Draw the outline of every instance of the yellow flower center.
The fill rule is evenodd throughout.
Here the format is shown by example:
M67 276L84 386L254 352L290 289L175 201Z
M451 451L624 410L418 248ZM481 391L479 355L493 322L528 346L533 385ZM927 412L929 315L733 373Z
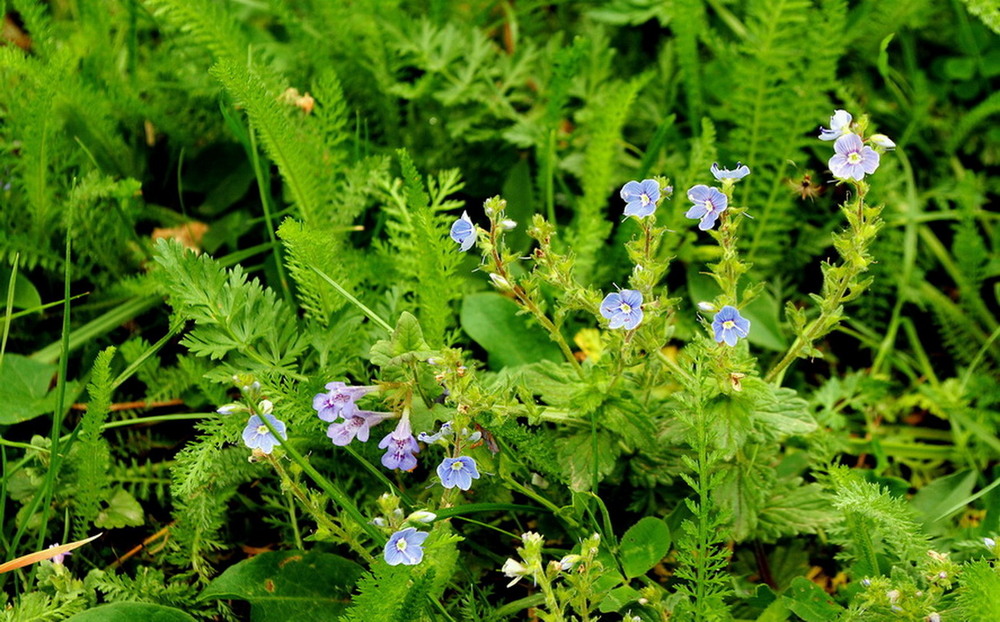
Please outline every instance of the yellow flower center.
M732 320L727 320L722 323L724 329L731 329L735 327L735 322Z
M457 461L453 463L452 463L450 467L453 471L455 471L462 470L464 465L461 461Z
M861 154L857 152L852 152L847 157L848 162L852 164L859 164L862 160Z
M622 312L624 313L628 313L632 310L631 306L624 302L622 302L619 307Z
M257 429L257 434L260 435L265 435L269 433L269 431L266 425L259 425Z
M645 206L652 202L650 198L647 194L643 193L641 196L642 205Z
M396 545L397 550L401 552L405 551L408 545L406 540L401 538L397 541L395 547Z

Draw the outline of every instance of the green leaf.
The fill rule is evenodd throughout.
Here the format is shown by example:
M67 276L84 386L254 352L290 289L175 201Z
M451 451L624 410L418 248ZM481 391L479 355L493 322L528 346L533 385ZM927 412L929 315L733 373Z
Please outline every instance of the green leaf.
M370 358L372 363L383 368L402 365L415 360L426 359L436 353L425 341L419 322L413 315L403 311L389 340L381 340L371 347Z
M642 576L657 564L668 553L671 542L670 530L662 519L655 517L648 516L643 518L627 530L620 542L620 554L622 566L627 578L632 578Z
M911 505L924 520L923 524L924 530L933 536L939 530L948 527L947 521L939 521L947 511L957 506L961 507L961 501L971 495L977 479L977 472L970 470L966 470L936 479L919 490L912 498ZM934 529L935 523L938 529Z
M47 391L56 371L56 365L39 362L17 354L6 354L0 366L0 403L3 407L0 411L0 425L9 425L29 420L46 413L50 413L54 408L54 393Z
M806 622L827 622L838 619L846 611L817 585L802 577L798 577L793 582L782 598L790 610Z
M589 490L594 482L595 463L596 463L597 479L601 480L614 469L620 451L608 435L600 433L596 435L596 445L590 433L582 433L571 437L557 440L557 449L559 458L572 490L581 491Z
M24 274L18 272L15 280L12 304L13 308L24 309L28 309L42 306L41 298L36 288ZM10 281L10 272L6 270L0 270L0 293L6 301L6 296Z
M201 598L246 600L251 604L251 622L277 622L288 620L304 622L333 620L347 609L354 586L363 573L363 569L353 562L337 555L319 552L283 551L264 553L230 567L211 583L201 594Z
M95 526L105 529L113 529L128 526L138 526L144 524L144 513L142 507L132 495L123 489L118 489L114 493L108 503L108 507L101 510L94 521Z
M542 329L523 316L519 316L517 304L504 296L494 293L481 293L468 296L463 300L461 315L461 327L488 353L490 366L495 369L518 366L545 360L557 361L562 360L561 351Z
M627 585L621 586L610 591L601 602L598 609L603 613L617 612L627 605L637 601L641 597L641 593L637 590Z
M136 602L117 602L117 603L102 605L77 614L69 618L66 622L134 622L138 620L145 622L195 622L195 618L181 610L160 605Z

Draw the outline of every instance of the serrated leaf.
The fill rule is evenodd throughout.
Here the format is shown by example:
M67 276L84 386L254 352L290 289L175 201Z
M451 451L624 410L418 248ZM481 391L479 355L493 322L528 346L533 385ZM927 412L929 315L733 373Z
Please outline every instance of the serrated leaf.
M200 598L245 600L251 604L251 622L281 622L289 619L304 622L324 622L335 618L345 611L350 602L351 592L364 570L354 562L330 553L293 551L266 552L231 567L210 583Z
M95 526L106 529L113 529L128 526L138 526L144 524L144 513L142 507L132 495L123 489L117 489L108 502L108 506L99 512L94 522Z
M622 566L627 578L642 576L657 564L668 553L671 542L671 535L666 523L660 518L647 516L641 519L626 531L620 542L620 554Z
M196 622L194 618L182 610L155 604L135 602L117 602L117 603L102 605L77 614L67 619L66 622L134 622L138 620L145 622Z
M571 437L557 440L557 445L560 462L573 491L588 491L594 482L594 472L596 467L598 481L602 480L614 469L619 452L618 448L606 434L600 433L596 434L596 444L590 433L582 433Z

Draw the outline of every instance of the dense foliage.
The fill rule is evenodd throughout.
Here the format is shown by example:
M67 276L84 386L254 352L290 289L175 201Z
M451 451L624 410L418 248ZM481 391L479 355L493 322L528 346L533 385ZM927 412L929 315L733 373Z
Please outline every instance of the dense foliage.
M1000 158L1000 5L994 0L665 0L552 3L436 0L7 0L0 52L0 280L0 547L5 621L161 620L933 620L999 619L1000 452L1000 265L996 166Z

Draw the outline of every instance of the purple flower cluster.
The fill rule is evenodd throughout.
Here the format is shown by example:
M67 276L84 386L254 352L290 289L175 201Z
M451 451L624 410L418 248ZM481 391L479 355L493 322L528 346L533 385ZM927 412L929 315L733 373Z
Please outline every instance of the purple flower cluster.
M327 392L317 394L313 400L313 407L322 421L331 423L326 434L336 446L346 446L356 438L363 443L370 438L370 428L392 415L384 413L378 413L359 409L355 401L376 389L371 386L363 386L353 387L336 380L325 385Z

